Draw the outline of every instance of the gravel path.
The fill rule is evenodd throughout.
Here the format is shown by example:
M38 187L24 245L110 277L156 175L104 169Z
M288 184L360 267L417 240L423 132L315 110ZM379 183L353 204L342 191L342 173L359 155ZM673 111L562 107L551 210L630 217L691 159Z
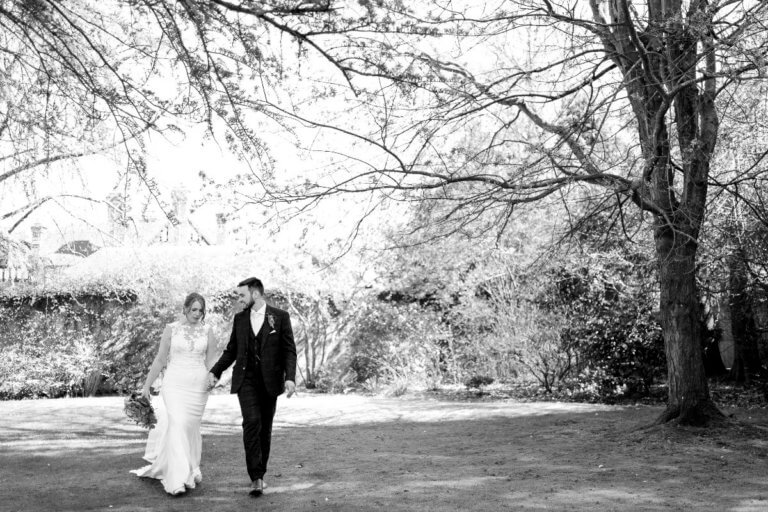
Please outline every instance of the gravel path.
M559 510L636 511L667 510L768 511L768 414L764 411L728 411L744 422L728 430L697 431L663 428L641 429L661 412L657 407L625 407L551 402L527 403L512 401L465 402L416 397L391 399L352 395L302 395L279 401L266 494L257 500L247 496L247 479L243 460L239 413L236 396L212 395L204 417L203 484L180 498L167 497L158 482L130 476L127 471L140 466L146 434L123 417L120 397L0 402L0 511L83 510L126 511L167 510L204 511L308 511Z

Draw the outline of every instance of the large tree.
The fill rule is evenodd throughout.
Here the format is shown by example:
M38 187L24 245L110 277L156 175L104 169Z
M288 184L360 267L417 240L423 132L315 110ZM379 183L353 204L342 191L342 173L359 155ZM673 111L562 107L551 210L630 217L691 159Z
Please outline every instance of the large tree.
M651 215L660 290L660 314L668 364L669 400L660 422L704 423L722 416L711 400L702 362L699 294L696 279L697 250L706 204L722 106L716 101L744 80L761 80L766 70L768 3L753 1L622 0L575 2L511 0L495 2L431 2L412 8L399 1L359 2L364 16L332 19L337 35L309 34L314 41L334 41L332 56L357 93L364 115L371 117L373 129L334 127L327 120L306 119L378 154L365 159L365 167L355 166L363 153L347 151L348 159L336 162L336 172L314 178L304 191L289 191L285 197L311 199L352 192L385 191L388 195L429 204L426 225L470 232L474 224L504 230L517 205L559 195L567 200L577 187L596 195L600 189L621 209L630 204Z

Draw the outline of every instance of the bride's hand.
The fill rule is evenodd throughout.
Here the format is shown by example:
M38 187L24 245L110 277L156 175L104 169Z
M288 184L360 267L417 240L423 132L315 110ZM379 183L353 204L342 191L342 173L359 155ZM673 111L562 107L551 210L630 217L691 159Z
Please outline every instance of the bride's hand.
M150 388L146 386L145 385L142 389L142 391L140 396L149 400L150 398Z
M211 391L216 385L218 381L215 376L211 373L209 372L207 376L207 391Z

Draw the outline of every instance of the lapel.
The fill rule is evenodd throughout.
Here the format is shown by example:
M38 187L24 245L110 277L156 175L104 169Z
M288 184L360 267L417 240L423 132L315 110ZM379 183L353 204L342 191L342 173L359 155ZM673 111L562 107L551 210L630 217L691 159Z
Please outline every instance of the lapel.
M240 328L238 332L240 337L243 341L243 343L247 343L249 338L249 334L252 330L252 326L250 316L251 308L246 308L248 309L243 310L244 319L240 324Z
M263 347L267 340L269 333L272 329L269 325L269 318L271 314L271 308L268 304L266 307L263 323L257 337L259 344L260 349Z

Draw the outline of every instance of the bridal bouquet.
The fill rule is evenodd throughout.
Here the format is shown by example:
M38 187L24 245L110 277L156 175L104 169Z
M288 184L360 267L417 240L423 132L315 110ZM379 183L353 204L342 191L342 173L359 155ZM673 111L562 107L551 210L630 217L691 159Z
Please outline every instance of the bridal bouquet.
M149 399L141 396L133 392L131 395L125 398L124 405L124 411L127 416L143 428L153 429L157 421L156 415Z

